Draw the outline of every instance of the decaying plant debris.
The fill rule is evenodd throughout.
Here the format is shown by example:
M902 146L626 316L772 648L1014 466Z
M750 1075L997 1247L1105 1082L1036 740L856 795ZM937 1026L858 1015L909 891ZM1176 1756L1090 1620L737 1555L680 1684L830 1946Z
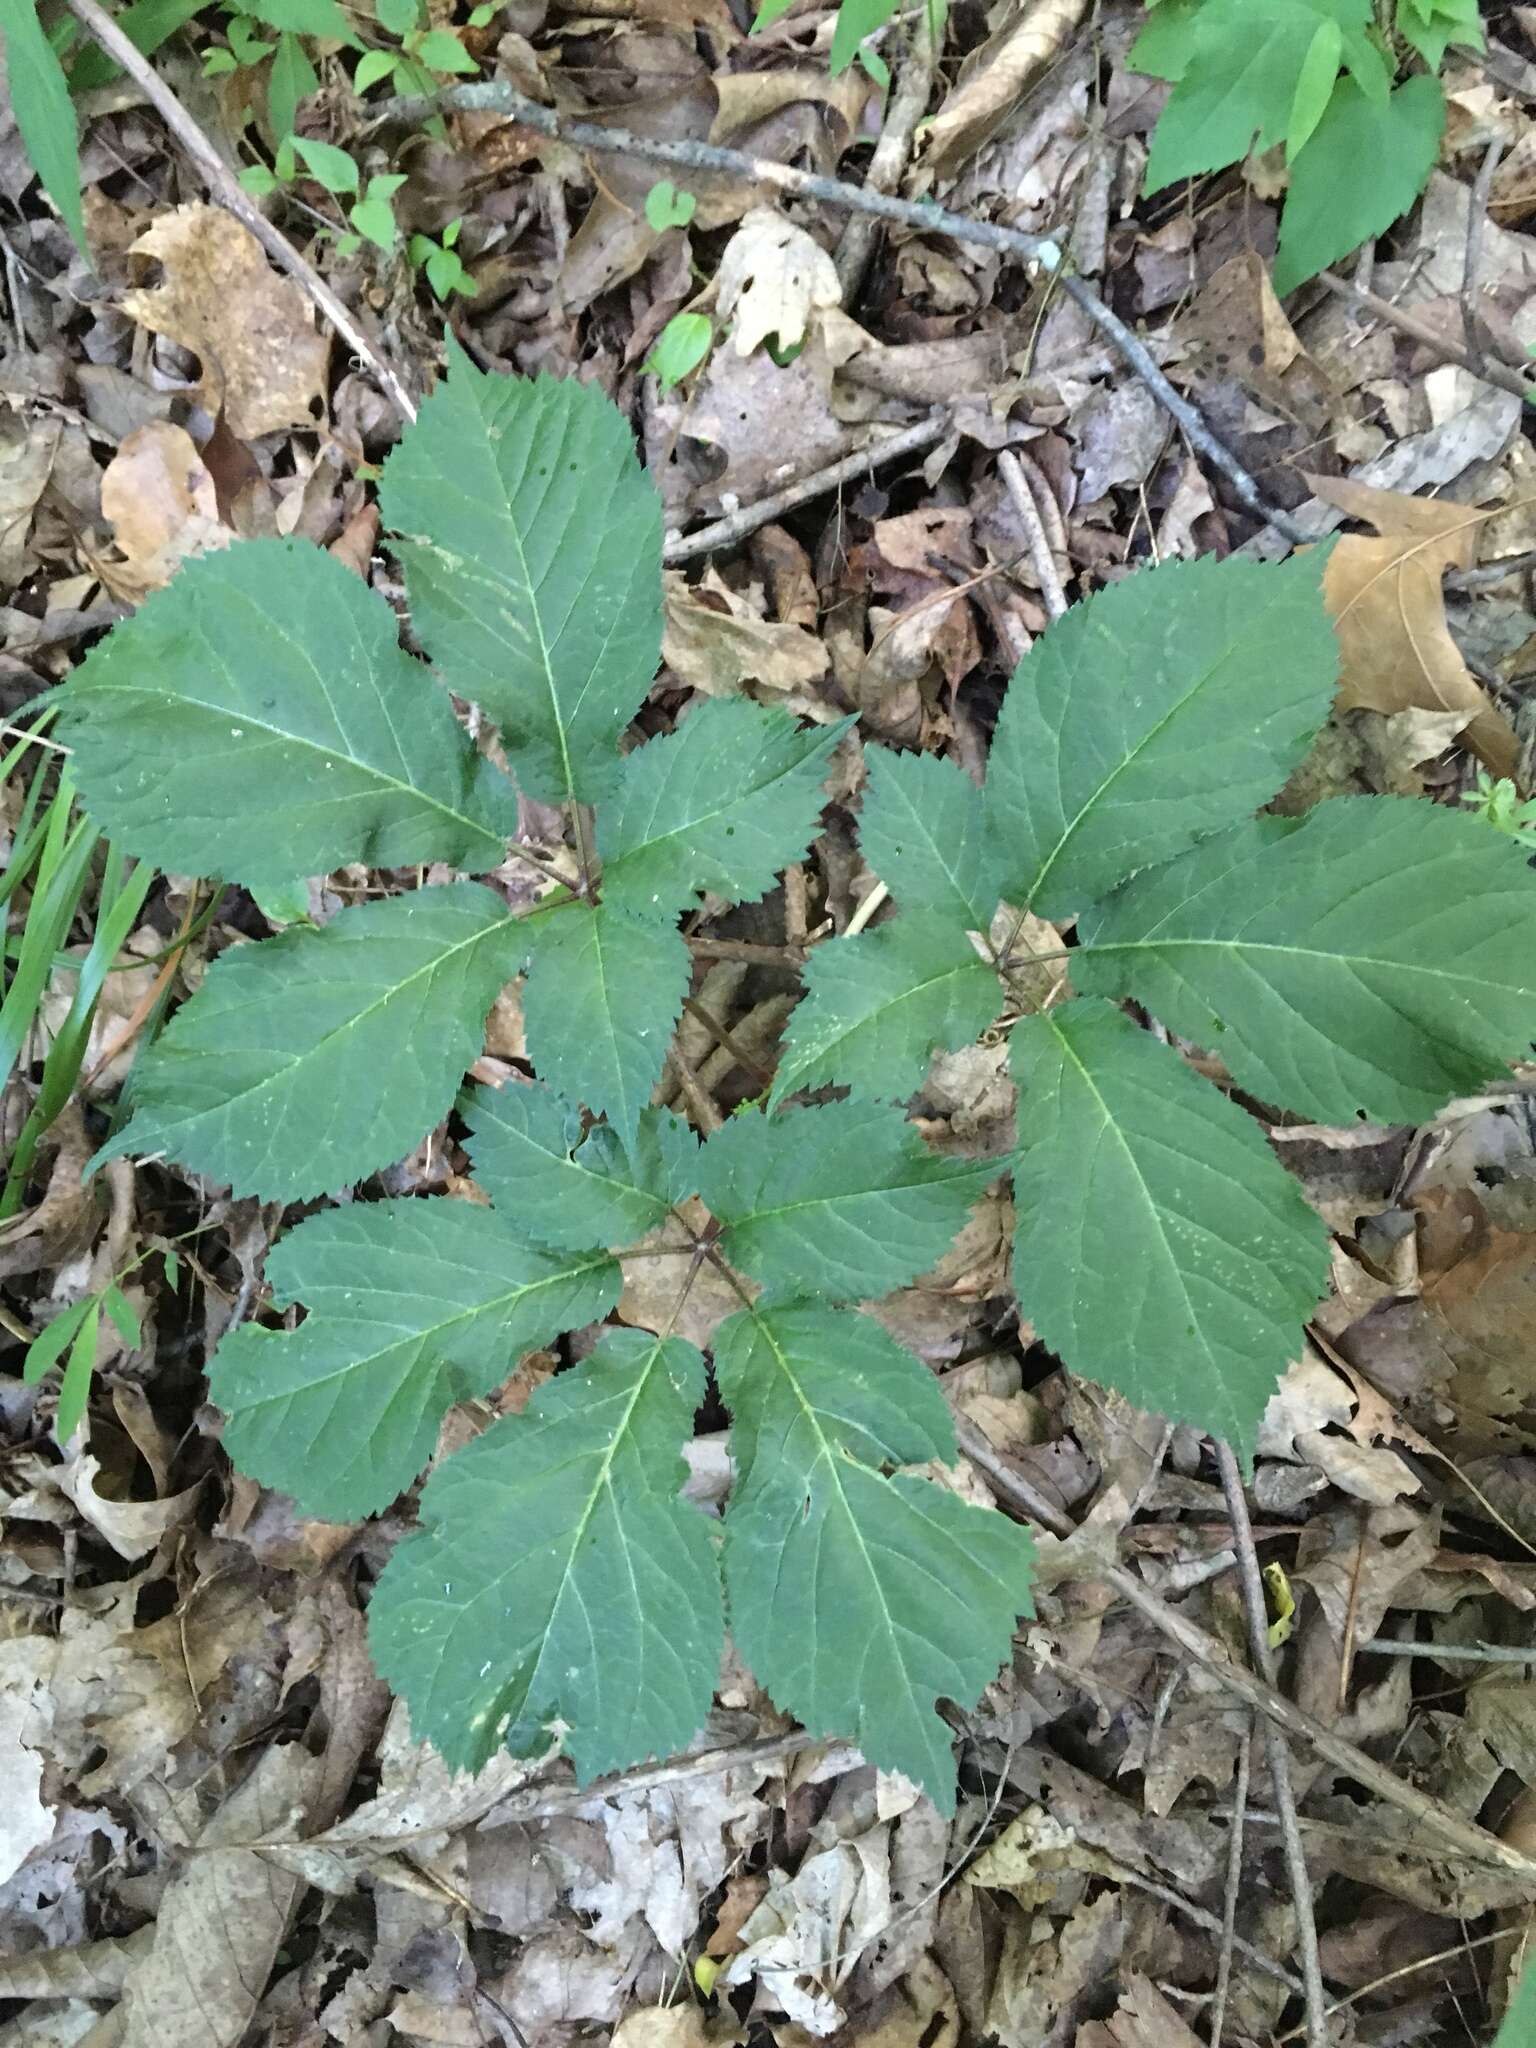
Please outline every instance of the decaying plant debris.
M83 1176L144 1045L232 948L439 878L358 865L249 892L177 871L141 881L63 810L45 845L63 753L18 745L15 715L192 558L256 536L316 546L398 604L404 595L381 537L375 473L439 374L447 327L482 370L588 378L628 416L667 513L664 663L637 735L665 735L695 699L747 698L820 728L858 717L834 753L820 835L761 903L689 919L690 997L657 1099L703 1131L770 1086L808 954L893 916L857 832L868 759L882 746L944 757L980 781L1007 674L1062 607L1156 559L1285 553L1336 532L1325 575L1344 667L1335 711L1274 809L1378 793L1452 807L1503 777L1506 824L1531 790L1536 475L1522 394L1536 323L1536 15L1486 8L1487 52L1446 57L1447 132L1421 204L1333 275L1278 300L1270 282L1281 194L1270 158L1139 198L1164 86L1127 66L1138 7L956 9L937 47L917 14L878 34L893 85L828 67L833 11L800 6L755 38L725 0L431 15L482 67L436 136L349 87L346 46L307 38L322 87L299 102L297 133L405 178L396 251L338 247L351 199L302 174L277 198L241 194L233 173L270 156L270 59L201 79L220 22L200 17L82 97L87 261L42 195L0 96L0 682L5 690L8 982L25 1023L4 1100L0 1741L0 2028L20 2043L560 2043L1183 2048L1190 2040L1491 2041L1536 1908L1536 1137L1528 1069L1411 1127L1268 1120L1270 1144L1330 1233L1331 1288L1238 1476L1204 1443L1063 1372L1011 1307L1007 1183L993 1185L935 1270L865 1306L940 1377L965 1457L930 1478L1034 1526L1038 1611L974 1712L954 1715L955 1817L841 1743L800 1733L731 1651L694 1748L583 1789L557 1754L454 1778L412 1735L368 1661L363 1611L416 1500L352 1524L313 1522L232 1467L202 1369L226 1331L280 1320L264 1276L268 1249L309 1208L255 1200L150 1157ZM911 1116L936 1155L995 1162L1014 1142L1005 1044L987 1039L933 1062ZM354 1195L482 1197L456 1115ZM559 814L527 800L495 888L515 907L580 865ZM80 1428L57 1443L60 1372L23 1384L27 1345L65 1313L95 1346ZM440 1461L573 1363L566 1343L446 1415ZM662 1233L626 1261L614 1320L645 1329L685 1266ZM522 986L497 999L472 1076L488 1089L527 1074ZM687 1498L714 1513L732 1482L723 1411L703 1407L688 1449ZM707 357L670 391L646 366L674 314L700 309L718 328ZM885 217L742 173L741 158L890 195ZM475 289L437 301L414 236L457 258ZM740 1305L706 1265L688 1296L696 1334ZM582 142L587 121L689 152L673 163ZM664 175L696 198L686 222L656 226L646 196ZM767 216L779 263L745 300L716 283L751 274ZM71 1009L100 933L95 1014ZM1028 1000L1055 1003L1063 964L1041 962ZM1206 1080L1231 1085L1216 1048L1185 1047ZM1129 362L1100 305L1150 361Z

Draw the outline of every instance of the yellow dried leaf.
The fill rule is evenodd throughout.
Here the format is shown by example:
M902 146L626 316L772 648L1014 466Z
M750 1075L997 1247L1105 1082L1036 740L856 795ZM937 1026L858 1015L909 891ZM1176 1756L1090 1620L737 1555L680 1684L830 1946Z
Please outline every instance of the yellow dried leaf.
M1307 478L1316 495L1376 529L1376 537L1349 535L1334 544L1325 575L1324 595L1339 635L1342 665L1339 709L1366 708L1390 714L1410 709L1466 713L1466 742L1494 775L1513 776L1520 751L1513 728L1469 672L1446 624L1441 578L1447 570L1472 566L1478 528L1488 516L1463 506L1374 489L1345 479Z

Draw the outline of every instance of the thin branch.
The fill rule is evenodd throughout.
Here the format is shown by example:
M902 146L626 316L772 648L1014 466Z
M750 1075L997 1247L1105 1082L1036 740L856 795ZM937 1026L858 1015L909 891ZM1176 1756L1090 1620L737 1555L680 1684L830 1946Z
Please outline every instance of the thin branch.
M1536 385L1525 380L1516 370L1486 357L1479 363L1468 350L1415 314L1326 270L1318 274L1314 282L1433 351L1440 359L1459 365L1483 381L1515 395L1525 402L1536 402Z
M1219 1963L1209 2033L1210 2048L1221 2048L1230 1984L1232 1958L1237 1939L1235 1929L1237 1902L1241 1883L1247 1799L1251 1760L1252 1724L1243 1731L1240 1740L1224 1895Z
M916 126L926 111L936 73L942 30L935 34L934 9L924 3L917 11L896 85L886 107L880 135L865 175L864 189L876 193L897 192L909 160ZM873 253L878 227L873 215L856 214L847 222L834 255L844 306L851 305L860 291Z
M1480 1643L1474 1645L1444 1646L1432 1643L1408 1642L1389 1638L1371 1637L1355 1644L1357 1655L1367 1653L1447 1662L1536 1663L1536 1644L1528 1648Z
M1007 449L998 456L998 467L1012 505L1024 530L1035 575L1046 609L1052 620L1060 617L1068 610L1068 602L1057 569L1038 504L1016 457Z
M662 163L684 171L703 171L745 180L847 212L864 213L927 233L935 233L1039 264L1106 337L1184 433L1193 448L1224 476L1243 506L1294 542L1310 538L1288 514L1269 505L1252 474L1213 433L1197 410L1174 387L1145 344L1068 265L1068 259L1055 241L954 213L936 205L907 201L701 141L655 139L589 122L567 120L500 81L456 86L431 97L393 99L378 107L377 119L418 122L435 114L476 111L501 113L568 147Z
M1286 1737L1273 1720L1265 1718L1263 1733L1290 1885L1297 1918L1297 1938L1305 1995L1308 2048L1330 2048L1326 2019L1327 1999L1322 1978L1311 1881L1301 1840ZM1251 1656L1267 1687L1276 1686L1276 1661L1268 1633L1267 1608L1241 1472L1234 1452L1224 1440L1216 1438L1215 1449L1236 1552Z
M1469 199L1461 307L1466 346L1476 374L1483 377L1486 373L1485 353L1476 302L1481 283L1483 240L1492 181L1502 152L1502 140L1496 134L1488 144Z
M1304 1741L1343 1774L1406 1815L1475 1865L1512 1874L1529 1884L1536 1880L1536 1861L1393 1772L1232 1659L1220 1641L1154 1593L1133 1572L1118 1564L1094 1565L1093 1573L1231 1692L1293 1736ZM975 1425L957 1416L956 1427L960 1447L985 1476L997 1495L1059 1537L1071 1536L1077 1525L1010 1466Z
M95 0L66 0L67 7L100 47L130 77L202 173L211 196L254 235L274 261L296 281L357 356L369 366L387 396L405 421L413 421L417 410L401 382L329 286L247 196L211 142L132 41Z
M663 559L666 566L673 566L732 545L784 513L866 475L882 464L922 451L942 439L950 425L948 412L940 412L849 452L775 492L686 536L670 538L664 545Z

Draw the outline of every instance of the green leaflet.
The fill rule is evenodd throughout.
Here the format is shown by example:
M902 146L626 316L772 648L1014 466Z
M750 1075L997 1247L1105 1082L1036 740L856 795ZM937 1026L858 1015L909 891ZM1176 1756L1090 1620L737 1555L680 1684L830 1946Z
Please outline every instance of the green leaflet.
M997 1177L995 1164L943 1158L928 1151L917 1132L896 1109L865 1102L842 1102L769 1116L735 1118L714 1134L699 1155L695 1177L702 1198L724 1228L723 1249L731 1262L775 1293L865 1300L897 1288L932 1266L950 1245L988 1180Z
M583 1139L580 1115L545 1087L508 1084L500 1089L480 1088L465 1105L475 1176L501 1210L509 1226L527 1241L562 1247L623 1246L637 1242L664 1220L671 1205L694 1192L699 1145L690 1128L668 1111L644 1110L635 1139L626 1148L608 1125L596 1125Z
M930 911L965 929L986 932L1000 896L1001 851L987 831L981 792L956 764L929 756L872 750L869 756L868 782L859 823L859 840L867 861L904 909Z
M309 1314L297 1331L273 1332L248 1323L224 1337L210 1366L210 1395L226 1412L225 1447L244 1471L295 1497L305 1514L348 1522L380 1510L411 1483L431 1455L442 1417L455 1401L486 1393L511 1374L520 1355L610 1311L619 1296L620 1274L613 1259L589 1251L559 1255L527 1249L496 1213L465 1201L400 1199L321 1212L291 1230L269 1257L268 1273L277 1306L302 1300Z
M454 1768L479 1769L504 1745L525 1754L555 1719L570 1723L569 1745L582 1781L643 1758L680 1750L702 1724L711 1702L723 1640L720 1587L706 1517L678 1496L686 1469L679 1454L705 1390L703 1360L691 1344L611 1329L581 1366L543 1386L522 1416L503 1418L433 1475L422 1496L422 1529L397 1547L372 1597L369 1635L380 1672L409 1702L414 1735L429 1738Z
M632 1136L659 1076L687 987L690 963L687 948L676 927L638 921L603 903L595 909L577 905L530 926L530 969L524 996L524 1021L529 1054L540 1075L564 1095L608 1119L624 1140Z
M731 1412L738 1476L727 1516L724 1567L733 1638L777 1704L814 1732L850 1734L870 1761L920 1782L943 1813L954 1811L950 1730L933 1709L939 1696L969 1707L1007 1658L1016 1614L1029 1613L1032 1546L1026 1532L998 1513L971 1507L929 1480L881 1474L880 1465L953 1458L953 1430L938 1387L920 1364L866 1317L817 1307L787 1307L735 1315L716 1333L716 1372Z
M704 701L674 732L634 750L622 762L617 792L598 812L598 846L603 859L603 902L637 916L665 922L697 891L708 890L736 902L755 901L767 892L783 869L802 857L817 828L828 756L854 720L802 732L785 714L739 700Z
M295 926L260 944L230 949L215 962L195 1000L185 1006L136 1068L132 1121L98 1152L95 1164L127 1152L163 1152L192 1170L266 1200L296 1200L340 1188L404 1155L450 1107L464 1072L481 1050L485 1017L500 987L517 972L523 941L500 899L479 884L464 882L344 909L323 929Z
M615 786L617 741L654 681L660 647L661 501L639 465L627 423L597 387L542 377L532 380L481 373L450 338L450 369L385 464L380 500L404 567L415 629L451 690L479 704L498 725L517 781L528 796L553 802L594 800Z
M1167 867L1143 876L1082 920L1073 976L1082 990L1112 996L1135 995L1173 1030L1218 1051L1240 1085L1262 1099L1327 1123L1420 1121L1453 1096L1480 1088L1526 1052L1536 1029L1536 881L1519 846L1473 817L1420 801L1387 797L1338 799L1319 805L1293 830L1256 820L1223 833Z
M1385 97L1386 67L1363 33L1372 20L1370 0L1207 0L1187 26L1189 44L1174 91L1155 131L1149 154L1144 189L1149 195L1180 179L1220 168L1287 139L1296 91L1320 26L1329 22L1339 33L1341 55L1347 46L1351 66L1379 79L1378 96Z
M1536 1958L1527 1957L1519 1983L1507 2009L1493 2048L1529 2048L1529 2044L1536 2035Z
M1003 850L1003 895L1049 919L1081 910L1138 869L1181 852L1197 839L1250 813L1285 781L1327 713L1337 678L1338 649L1319 595L1326 550L1320 547L1272 568L1241 561L1177 561L1139 572L1073 608L1036 643L1015 672L993 739L985 795L988 830Z
M950 1050L971 1042L997 1015L1003 1004L996 972L978 955L964 927L932 912L913 911L870 931L819 945L804 968L805 995L791 1017L769 1103L775 1107L799 1090L839 1083L865 1095L904 1098L920 1087L935 1048Z
M1424 188L1437 157L1446 118L1444 94L1436 77L1420 74L1403 81L1386 99L1372 99L1351 79L1340 80L1312 136L1292 165L1273 273L1274 288L1282 297L1372 236L1383 232L1414 203Z
M91 260L84 229L78 142L75 115L64 72L39 20L37 0L0 0L0 37L3 41L7 95L28 159L89 266Z
M391 607L324 551L302 541L251 540L185 563L171 583L97 645L62 692L63 720L85 801L100 824L133 853L175 871L215 872L259 889L359 861L383 867L439 859L467 869L494 869L517 822L516 801L505 780L472 747L428 670L401 650Z
M830 55L830 70L834 77L852 64L861 42L891 19L897 9L897 0L839 0ZM766 15L759 15L759 26L765 22Z
M1262 1413L1301 1341L1301 1326L1325 1290L1328 1268L1327 1234L1250 1119L1166 1048L1105 1002L1085 1001L1021 1022L1012 1041L1021 1146L1013 1169L1018 1229L1014 1276L1021 1311L1071 1370L1118 1390L1137 1405L1223 1436L1248 1462Z

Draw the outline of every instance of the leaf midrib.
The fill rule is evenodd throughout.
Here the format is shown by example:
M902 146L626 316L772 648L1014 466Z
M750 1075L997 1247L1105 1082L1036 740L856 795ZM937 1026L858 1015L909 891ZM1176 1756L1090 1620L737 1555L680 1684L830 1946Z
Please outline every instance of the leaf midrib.
M771 1324L750 1307L746 1312L764 1337L818 1445L818 1459L825 1464L846 1522L852 1534L877 1601L883 1629L890 1644L894 1663L905 1673L907 1666L893 1615L860 1523L841 1481L838 1462L845 1457L852 1464L861 1463L833 1442L820 1423L818 1412L806 1395L784 1348L780 1345Z
M115 699L138 698L173 715L190 705L213 719L227 721L236 717L247 727L294 748L314 754L324 762L342 764L354 772L371 777L379 786L375 794L404 793L416 802L465 827L474 838L505 844L491 827L425 791L360 758L281 727L241 708L218 705L187 692L175 693L135 684L107 686ZM358 791L340 799L348 802L369 792ZM384 709L384 692L376 690L380 705ZM213 648L204 635L204 644L212 655ZM316 798L322 805L335 799Z
M517 1283L506 1291L418 1330L403 1331L378 1349L353 1358L321 1376L307 1379L299 1386L262 1394L235 1413L250 1415L271 1404L290 1401L347 1378L412 1343L440 1342L444 1334L489 1314L500 1313L540 1289L555 1287L598 1269L606 1263L609 1255L604 1253L536 1280ZM509 1248L514 1248L514 1241L509 1239Z
M206 1116L227 1113L235 1103L246 1103L260 1096L263 1091L289 1079L293 1073L340 1038L357 1029L416 982L436 975L459 955L523 920L510 914L453 945L404 978L389 985L376 999L309 1044L301 1053L239 1093L226 1096L215 1110L194 1108L176 1122L201 1122ZM178 1058L224 1057L227 1048L216 1046L191 1048L167 1047L167 1052ZM262 1005L273 1000L270 989L246 999L247 1004Z
M1184 693L1143 736L1141 740L1106 774L1097 787L1079 807L1073 818L1065 825L1049 855L1037 873L1034 883L1025 893L1027 905L1033 905L1044 890L1050 875L1085 819L1104 798L1107 791L1138 762L1142 754L1160 736L1171 721L1181 714L1195 697L1212 683L1223 663L1230 659L1235 640L1220 652ZM1244 636L1253 629L1245 621ZM1259 614L1260 618L1273 607L1272 603Z
M1212 1397L1222 1384L1218 1361L1203 1329L1203 1318L1198 1315L1162 1221L1162 1212L1141 1170L1139 1163L1104 1095L1098 1087L1089 1068L1055 1020L1047 1014L1047 1022L1064 1059L1070 1063L1099 1114L1103 1130L1109 1134L1124 1158L1144 1201L1169 1270L1174 1274L1185 1305L1186 1326L1196 1333L1196 1340L1210 1372Z
M1090 942L1080 949L1084 955L1144 952L1169 952L1180 949L1200 949L1237 954L1272 954L1328 964L1338 964L1357 970L1363 967L1387 970L1394 973L1438 980L1484 994L1489 986L1487 974L1475 976L1453 973L1444 968L1365 953L1327 951L1278 941L1207 937L1179 936L1154 939Z

